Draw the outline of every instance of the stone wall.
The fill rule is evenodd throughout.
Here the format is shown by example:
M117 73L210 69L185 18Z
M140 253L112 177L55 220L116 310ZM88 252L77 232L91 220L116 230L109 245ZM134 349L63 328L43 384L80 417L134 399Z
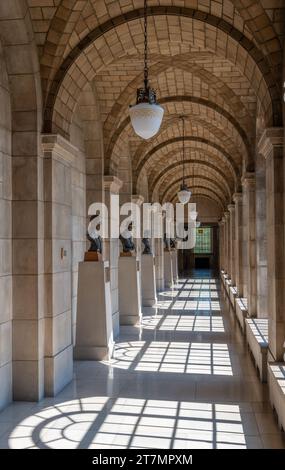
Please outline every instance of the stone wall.
M0 222L0 323L0 409L4 407L12 398L12 248L11 231L12 227L11 214L11 193L12 189L11 180L11 109L8 79L3 53L2 44L0 43L0 116Z

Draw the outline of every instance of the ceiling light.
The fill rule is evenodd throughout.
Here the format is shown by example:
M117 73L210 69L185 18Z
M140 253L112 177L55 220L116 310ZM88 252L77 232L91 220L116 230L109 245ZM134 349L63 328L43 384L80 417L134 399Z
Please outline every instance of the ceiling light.
M155 91L149 87L148 72L148 53L147 30L147 0L145 0L144 5L144 88L137 89L137 98L136 105L130 106L130 118L134 130L137 135L144 139L148 139L156 135L160 128L163 119L164 109L157 104Z

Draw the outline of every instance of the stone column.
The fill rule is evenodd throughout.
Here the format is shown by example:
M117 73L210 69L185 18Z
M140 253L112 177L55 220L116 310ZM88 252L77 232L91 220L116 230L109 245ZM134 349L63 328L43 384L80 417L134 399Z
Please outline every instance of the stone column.
M258 153L256 159L255 169L256 175L256 245L257 267L257 317L262 318L267 318L268 314L267 299L267 240L266 242L267 235L266 212L266 162L264 156Z
M229 252L229 213L227 210L224 214L225 222L225 235L224 239L225 245L225 251L224 249L225 255L225 270L229 277L230 275L230 271Z
M142 232L142 228L143 224L142 217L142 206L144 201L144 197L141 195L132 195L131 198L131 202L136 204L140 207L141 211L141 234ZM141 264L142 246L142 241L141 235L140 237L136 239L134 237L134 244L135 242L137 258Z
M121 180L114 176L104 176L104 201L108 209L109 238L104 240L103 255L103 260L109 261L110 271L110 281L111 297L112 311L113 333L115 339L119 332L119 308L118 275L119 244L119 238L111 238L110 234L112 219L114 223L115 214L111 214L111 195L118 195L123 183Z
M142 238L141 236L143 224L142 215L143 217L142 210L144 199L145 198L141 195L132 195L131 198L131 202L137 204L140 208L140 214L141 232L139 237L138 238L134 238L134 243L136 247L136 256L138 261L139 273L140 288L140 292L142 295Z
M243 207L244 213L244 232L246 249L245 256L246 277L244 285L246 289L245 296L247 299L248 316L256 316L257 289L256 270L256 221L255 188L255 173L246 173L242 179L243 193L244 203Z
M266 158L266 210L267 244L268 280L268 307L269 329L269 348L272 358L277 361L283 361L285 333L285 280L284 231L285 219L284 210L285 206L284 199L284 170L284 136L282 128L272 128L265 130L258 145L258 150Z
M165 286L164 273L164 243L162 238L155 238L154 241L155 266L156 282L157 290L159 291L164 290Z
M44 211L43 192L43 161L39 137L36 132L13 132L12 180L13 184L12 219L12 253L7 246L2 254L5 263L11 259L13 276L12 286L6 285L5 299L8 303L12 292L13 312L13 400L38 401L44 396L44 352L43 348L44 330L44 226L43 215ZM2 313L6 314L5 303L1 302ZM5 374L4 379L9 387L9 376ZM36 111L33 116L36 122ZM10 214L6 208L6 213ZM6 229L9 230L8 223ZM4 346L2 342L0 348Z
M42 144L44 155L44 190L45 248L45 295L46 299L45 306L45 353L44 365L45 395L54 396L68 383L72 380L73 372L72 320L71 315L71 265L72 255L71 250L72 228L72 221L71 172L72 159L76 157L77 149L59 135L42 135Z
M242 206L243 208L242 201L242 193L236 193L232 196L235 203L235 283L237 290L238 296L241 297L243 296L243 258L242 254L243 242L243 224L242 217L243 219Z
M235 205L231 203L228 207L229 213L230 211L229 226L229 243L230 251L229 255L230 263L230 273L232 284L232 286L235 286L235 233Z
M220 272L223 268L224 270L224 228L225 222L224 218L222 218L219 223L219 254Z

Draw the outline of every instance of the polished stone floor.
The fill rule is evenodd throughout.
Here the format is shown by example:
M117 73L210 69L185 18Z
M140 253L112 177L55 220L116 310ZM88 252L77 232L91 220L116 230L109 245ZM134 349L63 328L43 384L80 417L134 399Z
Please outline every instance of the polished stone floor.
M233 314L220 294L220 283L206 271L196 272L189 279L181 279L174 289L159 293L157 309L145 308L141 327L121 327L121 336L117 339L114 356L110 363L76 362L74 380L55 399L45 399L40 403L14 403L0 414L0 448L89 448L96 449L143 448L183 449L192 448L285 448L284 434L280 432L268 402L267 386L259 383L258 377Z

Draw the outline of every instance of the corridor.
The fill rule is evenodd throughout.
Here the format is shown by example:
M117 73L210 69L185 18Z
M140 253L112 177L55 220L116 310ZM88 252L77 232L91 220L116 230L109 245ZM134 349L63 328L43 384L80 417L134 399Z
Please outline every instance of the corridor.
M192 278L179 280L173 289L161 292L156 309L144 307L142 325L137 327L122 327L120 336L116 342L114 356L110 362L76 362L74 380L55 398L46 398L38 404L17 402L7 407L0 415L0 448L87 448L98 449L141 448L183 449L202 448L285 448L284 435L279 431L268 401L268 388L259 381L236 320L220 291L220 282L205 271L197 271Z

